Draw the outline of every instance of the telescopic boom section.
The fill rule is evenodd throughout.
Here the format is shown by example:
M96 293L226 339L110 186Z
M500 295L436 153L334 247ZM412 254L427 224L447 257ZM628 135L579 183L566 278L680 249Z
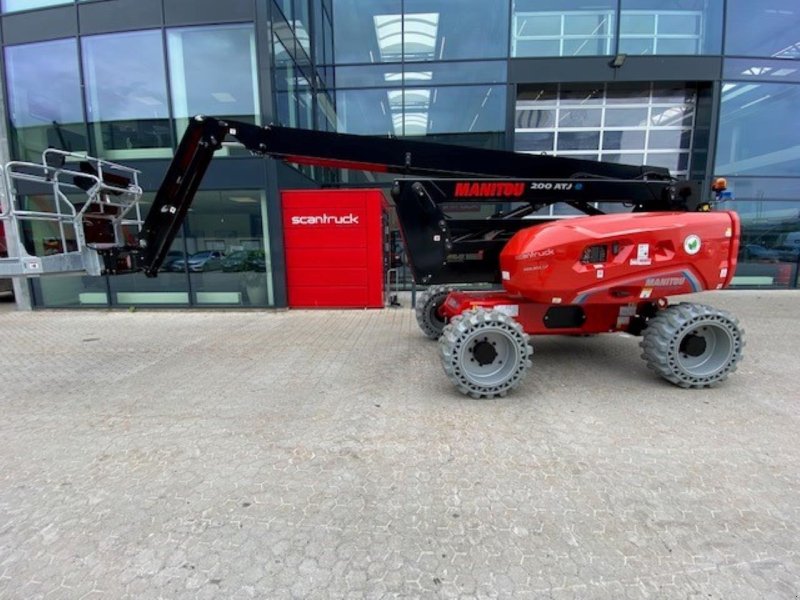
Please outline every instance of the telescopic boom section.
M147 216L140 237L140 264L147 276L155 277L179 230L216 150L220 149L226 137L235 138L251 152L301 164L418 176L448 176L480 178L518 178L545 177L552 179L593 178L669 181L671 176L666 168L622 165L610 163L464 147L402 139L372 137L271 126L262 127L247 123L198 116L191 120Z

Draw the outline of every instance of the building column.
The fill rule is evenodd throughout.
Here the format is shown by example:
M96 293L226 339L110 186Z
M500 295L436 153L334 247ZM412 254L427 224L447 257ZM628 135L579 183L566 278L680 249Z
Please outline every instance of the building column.
M12 282L14 294L17 310L32 310L32 300L30 290L30 286L27 278L21 277L13 277ZM11 160L10 147L7 123L5 117L0 120L0 164L4 165ZM17 232L6 225L4 228L6 243L10 253L15 252L18 245ZM3 86L0 85L0 115L4 115L8 114ZM10 197L6 199L9 204L12 200ZM5 190L5 182L3 184Z

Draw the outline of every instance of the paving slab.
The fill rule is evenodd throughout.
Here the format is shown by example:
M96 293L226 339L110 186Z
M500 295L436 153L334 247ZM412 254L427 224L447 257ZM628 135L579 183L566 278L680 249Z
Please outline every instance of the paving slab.
M0 599L67 598L799 598L800 579L800 292L734 292L704 294L697 299L736 312L746 331L745 358L736 374L718 388L700 391L675 388L646 369L635 338L623 335L536 338L532 371L519 389L500 400L474 400L460 395L443 375L434 343L421 336L409 307L376 311L44 311L29 313L0 309Z

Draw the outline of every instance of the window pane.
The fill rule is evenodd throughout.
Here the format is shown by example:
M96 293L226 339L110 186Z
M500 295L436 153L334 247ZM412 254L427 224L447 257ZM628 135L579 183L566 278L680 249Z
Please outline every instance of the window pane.
M654 35L655 31L655 14L640 14L623 14L621 17L621 23L620 25L622 34L641 34Z
M558 136L558 151L569 150L597 150L599 146L600 132L560 132Z
M402 90L378 89L367 90L337 90L336 95L337 128L339 132L369 135L395 135L394 120L398 122L400 131L402 131ZM394 98L394 101L390 107L390 98Z
M600 127L601 123L602 111L599 109L583 109L572 108L568 109L561 109L559 112L559 127Z
M605 115L605 127L644 127L647 123L647 108L607 108Z
M463 87L452 87L434 88L430 105L427 109L427 133L458 133L499 132L505 130L506 99L506 86L465 86ZM453 111L454 105L460 108ZM405 135L410 135L408 129Z
M186 221L186 241L188 256L187 268L191 279L192 299L193 304L206 305L264 306L274 304L271 283L271 261L264 233L266 229L266 199L262 192L250 191L210 192L198 192Z
M3 12L9 12L29 10L37 8L59 5L66 4L71 4L73 0L2 0L2 6Z
M673 172L682 172L688 169L689 156L688 153L656 153L648 152L646 159L646 163L651 166L663 167L668 169Z
M620 51L632 54L719 54L721 49L723 9L723 0L621 0Z
M795 63L780 59L769 59L748 58L744 59L725 59L724 65L723 78L737 80L758 80L776 83L793 82L800 82L800 63Z
M351 133L407 136L412 135L490 132L502 132L505 126L505 86L453 86L447 87L370 90L337 90L337 113L339 120L339 131ZM459 106L459 111L451 110L453 106Z
M648 149L689 149L691 145L691 131L671 130L652 130L649 135L648 144Z
M515 33L518 38L523 38L527 36L534 36L559 37L561 33L562 19L561 15L535 14L527 15L522 13L516 20L516 26Z
M520 87L515 114L515 144L517 149L532 152L550 151L554 129L557 155L597 159L598 150L602 150L603 160L633 164L649 164L668 167L677 175L686 175L690 152L695 152L699 158L701 150L693 146L694 118L697 92L688 86L664 86L653 89L652 83L631 84L536 86ZM654 103L666 100L673 103L660 105ZM682 98L683 104L673 104Z
M797 107L800 100L800 85L784 84L728 83L723 85L716 166L717 174L781 175L794 176L800 171L800 122L797 118Z
M255 43L253 25L238 25L174 29L167 32L173 111L176 122L178 136L182 135L190 117L200 114L245 121L259 124L259 110Z
M587 3L583 0L514 0L513 5L511 56L554 56L605 55L611 52L616 14L616 1L608 0Z
M515 140L515 150L522 152L545 152L550 153L554 151L554 145L555 133L517 133Z
M402 25L400 0L337 0L333 5L334 10L333 19L335 46L334 46L336 64L390 62L399 60L402 53Z
M788 58L800 58L800 48L797 31L800 30L800 6L796 0L729 0L726 15L727 20L726 43L725 53L731 55Z
M485 0L404 0L405 60L428 60L429 56L435 60L478 58L497 58L507 56L508 48L508 31L509 5L507 1L491 3L490 9ZM361 4L367 3L372 4L375 0L362 0Z
M645 131L623 131L605 130L603 138L603 149L608 150L623 150L632 149L630 150L644 149L645 143Z
M85 94L92 138L94 143L94 152L106 158L127 158L161 156L171 156L172 140L170 126L161 31L138 32L86 37L82 41L86 87Z
M7 47L5 53L9 112L13 141L13 151L17 158L37 162L41 161L41 152L49 146L72 151L82 151L87 149L81 94L77 47L74 39Z
M765 287L793 287L797 282L797 265L800 260L800 201L798 197L800 189L800 180L795 178L729 178L729 186L736 200L724 204L723 208L738 211L742 225L742 231L739 261L733 285Z
M185 259L183 234L179 232L169 249L157 277L149 278L140 273L114 276L108 278L112 303L116 305L134 306L139 305L187 306L190 302L189 289ZM141 200L141 215L147 215L152 205L154 193L146 193ZM135 239L135 230L131 228L131 239Z
M543 128L551 128L556 126L556 110L516 110L516 129Z
M655 43L653 39L641 38L622 38L620 41L620 52L622 53L634 55L652 55L655 51Z

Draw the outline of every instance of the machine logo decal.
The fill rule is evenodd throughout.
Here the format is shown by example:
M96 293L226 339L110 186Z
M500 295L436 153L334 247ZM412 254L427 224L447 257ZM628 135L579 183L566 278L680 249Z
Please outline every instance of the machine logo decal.
M324 213L321 215L310 215L292 216L291 221L292 225L327 225L331 224L340 225L359 225L359 216L351 213L346 215L337 216Z
M524 194L525 188L525 183L509 182L459 182L455 184L454 197L478 197L487 198L510 197L520 197Z
M701 240L699 236L692 234L685 238L683 246L686 253L690 255L696 255L700 251L701 247Z
M520 254L515 257L517 261L550 257L555 255L555 250L552 248L546 248L548 249L532 251Z
M681 276L679 277L659 277L647 278L645 282L645 286L652 287L680 287L686 283L686 277Z

